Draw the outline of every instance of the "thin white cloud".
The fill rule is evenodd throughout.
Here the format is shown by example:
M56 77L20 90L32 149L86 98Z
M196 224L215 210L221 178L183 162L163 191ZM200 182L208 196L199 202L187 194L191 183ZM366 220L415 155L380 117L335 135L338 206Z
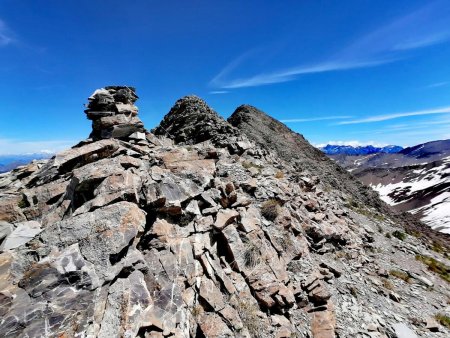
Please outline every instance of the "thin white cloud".
M251 87L286 82L291 81L299 75L328 72L371 67L377 66L386 63L392 62L394 59L386 59L384 60L362 61L338 61L326 62L313 65L296 67L282 70L271 73L263 73L251 77L235 79L221 85L222 88L231 89L247 87ZM215 83L220 83L217 78Z
M0 19L0 47L3 47L11 44L14 40L12 36L12 33L4 21Z
M400 43L393 48L396 50L405 50L421 48L430 46L442 43L450 39L450 35L447 31L443 33L439 33L435 35L427 36L418 39L414 39Z
M252 87L292 81L300 75L372 67L400 60L410 56L407 51L414 49L427 47L450 40L450 28L447 23L450 19L450 14L448 10L440 8L438 2L432 2L417 10L393 21L363 36L336 53L330 58L314 64L302 64L298 66L275 70L271 72L261 72L254 75L241 77L232 76L244 62L250 62L259 55L253 50L248 51L234 60L223 69L209 82L211 86L228 89L235 88Z
M14 155L36 153L56 153L71 147L78 142L69 140L44 140L28 141L24 141L13 139L0 139L0 155Z
M217 91L210 91L209 94L217 95L224 94L230 93L228 92L230 91L223 90L219 90Z
M318 121L329 120L348 119L353 117L351 116L327 116L327 117L307 118L286 119L281 119L280 122L287 123L296 123L307 122Z
M436 82L438 83L434 83L426 86L425 88L430 89L432 88L436 88L446 86L450 84L450 82Z
M417 116L436 114L446 114L450 113L450 106L444 107L432 109L416 111L409 112L397 113L382 115L378 115L365 118L338 122L335 124L340 125L357 124L379 122L389 120L406 117Z

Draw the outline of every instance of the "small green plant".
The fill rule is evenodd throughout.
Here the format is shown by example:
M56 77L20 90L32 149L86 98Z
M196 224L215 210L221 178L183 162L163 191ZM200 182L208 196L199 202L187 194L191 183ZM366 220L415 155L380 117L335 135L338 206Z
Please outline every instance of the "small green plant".
M393 237L391 235L389 232L385 234L385 237L389 239Z
M410 278L408 274L400 270L390 270L389 274L399 279L403 280L408 283L410 283Z
M27 200L25 196L23 196L23 198L17 203L18 207L22 209L30 206L30 205Z
M450 283L450 267L449 267L443 263L431 257L427 256L420 255L416 255L416 260L420 261L427 265L429 270L434 272L438 274L442 279Z
M450 317L444 314L436 314L435 317L436 320L442 325L450 329Z
M405 240L407 236L406 233L405 233L401 231L397 230L393 232L392 231L392 236L396 237L398 239L403 241Z
M273 199L270 199L262 204L261 209L261 213L263 217L270 221L274 221L276 219L280 212L280 205L278 201Z

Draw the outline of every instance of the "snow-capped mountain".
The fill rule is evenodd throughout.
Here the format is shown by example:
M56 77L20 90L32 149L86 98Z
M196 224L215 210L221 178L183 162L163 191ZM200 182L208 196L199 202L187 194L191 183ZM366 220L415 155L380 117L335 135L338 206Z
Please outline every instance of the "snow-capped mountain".
M376 147L371 145L365 146L359 146L355 147L348 145L333 145L329 144L324 147L319 148L326 154L329 155L336 155L340 154L351 155L365 155L381 153L397 153L403 150L403 148L399 146L393 145L382 147Z
M29 163L34 160L47 159L54 155L48 152L41 152L43 153L22 154L0 155L0 173L7 172L14 169L18 167Z
M450 140L444 140L430 142L406 148L397 153L383 153L364 155L351 155L341 154L328 156L351 172L365 184L370 186L379 193L382 199L399 211L408 211L419 216L429 226L439 231L450 233Z
M370 186L375 190L379 192L381 198L396 209L402 211L408 211L419 216L423 221L436 230L450 233L450 156L441 160L419 165L400 167L390 169L382 168L369 168L354 173L362 182Z

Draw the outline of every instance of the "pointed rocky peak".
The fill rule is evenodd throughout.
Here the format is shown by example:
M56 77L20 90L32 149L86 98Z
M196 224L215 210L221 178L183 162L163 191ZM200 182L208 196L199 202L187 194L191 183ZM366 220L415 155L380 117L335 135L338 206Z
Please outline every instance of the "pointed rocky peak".
M132 138L145 138L143 122L137 117L138 109L134 104L138 97L135 92L135 88L126 86L108 86L103 88L95 90L93 94L88 99L87 109L85 111L87 118L93 121L92 126L92 132L90 137L95 140L113 138L125 139L133 135Z
M195 144L209 140L216 143L230 136L236 136L240 133L228 123L211 108L207 104L203 99L193 95L191 96L186 96L178 100L161 122L159 126L152 131L155 135L161 135L166 136L172 139L177 143L191 144Z
M270 136L277 136L271 133L277 133L281 132L284 133L288 132L292 132L288 127L279 121L273 118L264 112L253 106L245 104L238 107L232 115L228 118L228 122L238 129L248 131L255 128L261 132ZM303 140L304 140L303 135L297 134Z

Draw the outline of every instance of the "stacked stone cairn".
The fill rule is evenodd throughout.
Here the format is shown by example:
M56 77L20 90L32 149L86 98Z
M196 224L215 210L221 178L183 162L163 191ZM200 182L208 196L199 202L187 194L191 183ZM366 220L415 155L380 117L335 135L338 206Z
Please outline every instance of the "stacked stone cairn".
M124 86L109 86L96 90L88 99L87 109L85 111L88 119L93 121L92 126L92 132L90 136L94 141L102 139L116 138L119 139L130 139L141 140L145 139L145 130L142 121L137 117L138 109L134 104L138 97L135 92L135 88Z

